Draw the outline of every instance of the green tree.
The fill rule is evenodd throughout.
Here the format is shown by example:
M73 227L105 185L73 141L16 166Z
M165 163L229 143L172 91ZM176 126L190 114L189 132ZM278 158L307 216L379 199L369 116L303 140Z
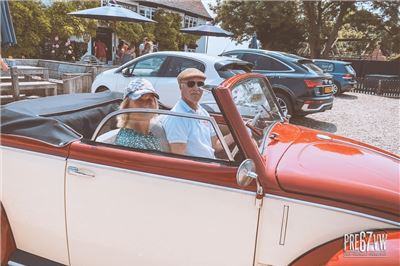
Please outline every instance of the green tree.
M304 19L307 31L306 30L306 35L310 48L310 56L313 58L328 57L333 44L338 37L338 33L344 23L344 19L351 9L355 9L355 3L350 1L303 1L304 15Z
M335 41L344 19L348 11L355 6L354 2L348 1L341 2L329 1L287 1L283 2L269 1L242 1L238 2L232 1L218 1L216 6L212 8L217 14L216 21L222 22L222 26L234 33L237 41L248 40L255 31L258 37L261 42L264 49L269 49L293 52L297 50L300 46L302 41L307 41L309 45L311 57L316 58L328 54L332 45Z
M9 1L10 13L12 17L15 32L17 40L17 45L9 48L4 52L3 56L7 56L20 57L24 55L31 58L36 58L40 56L44 41L51 31L51 23L46 13L45 6L39 1L28 0L24 1Z
M53 2L51 6L46 9L46 13L50 21L51 25L51 36L53 37L57 36L61 39L67 39L71 36L82 36L83 33L88 32L92 35L94 35L97 25L96 21L92 19L84 19L69 15L68 13L74 11L97 7L98 3L95 1L70 1L65 0L61 1L57 1Z
M301 24L301 20L299 16L299 7L296 2L289 1L283 2L259 1L223 1L218 0L217 5L210 8L217 13L216 22L221 22L221 27L234 33L234 39L240 43L251 38L255 31L262 45L263 49L268 49L292 52L299 48L300 43L304 40L304 30Z
M157 42L158 42L158 46L160 50L178 50L179 42L179 37L180 33L179 30L181 26L181 16L178 14L169 12L162 9L158 9L155 13L154 20L158 22L154 30L154 36Z

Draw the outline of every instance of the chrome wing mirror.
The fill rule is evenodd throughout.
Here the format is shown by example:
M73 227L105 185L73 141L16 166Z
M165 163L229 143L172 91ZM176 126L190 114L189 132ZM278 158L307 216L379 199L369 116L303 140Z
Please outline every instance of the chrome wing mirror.
M239 186L244 187L248 186L251 182L253 180L257 180L257 175L255 171L255 166L254 161L250 159L247 159L243 161L239 167L236 175L236 179Z

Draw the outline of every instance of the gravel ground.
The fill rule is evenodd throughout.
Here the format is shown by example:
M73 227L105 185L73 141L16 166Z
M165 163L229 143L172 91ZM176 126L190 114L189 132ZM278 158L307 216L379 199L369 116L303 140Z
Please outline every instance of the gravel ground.
M335 98L332 110L327 111L320 113L313 114L300 118L295 117L291 119L291 123L329 132L361 141L396 154L400 156L400 99L387 98L378 96L347 92Z

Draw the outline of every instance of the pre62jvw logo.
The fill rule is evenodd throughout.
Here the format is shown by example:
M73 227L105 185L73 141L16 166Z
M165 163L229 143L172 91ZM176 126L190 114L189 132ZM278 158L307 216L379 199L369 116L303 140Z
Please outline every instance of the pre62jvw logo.
M343 248L344 252L344 256L348 257L352 256L375 257L386 256L386 251L387 245L386 247L387 233L384 231L360 231L362 232L346 234L344 236Z

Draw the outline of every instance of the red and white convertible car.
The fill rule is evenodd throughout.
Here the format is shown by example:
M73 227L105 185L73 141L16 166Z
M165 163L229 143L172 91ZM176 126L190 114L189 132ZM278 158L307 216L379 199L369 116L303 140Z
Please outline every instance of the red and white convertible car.
M203 103L212 117L174 113L167 110L128 109L118 110L121 95L110 93L64 95L14 103L2 107L1 118L2 191L1 244L2 265L110 265L294 265L398 265L400 244L399 187L399 156L350 139L289 124L280 111L268 82L262 75L247 73L230 78L218 87L208 89L216 100ZM224 145L223 151L217 154L215 159L176 155L168 152L133 149L115 145L104 137L116 130L116 117L135 112L154 113L154 124L168 115L182 116L210 124ZM233 135L235 144L227 146L222 137L229 133Z

